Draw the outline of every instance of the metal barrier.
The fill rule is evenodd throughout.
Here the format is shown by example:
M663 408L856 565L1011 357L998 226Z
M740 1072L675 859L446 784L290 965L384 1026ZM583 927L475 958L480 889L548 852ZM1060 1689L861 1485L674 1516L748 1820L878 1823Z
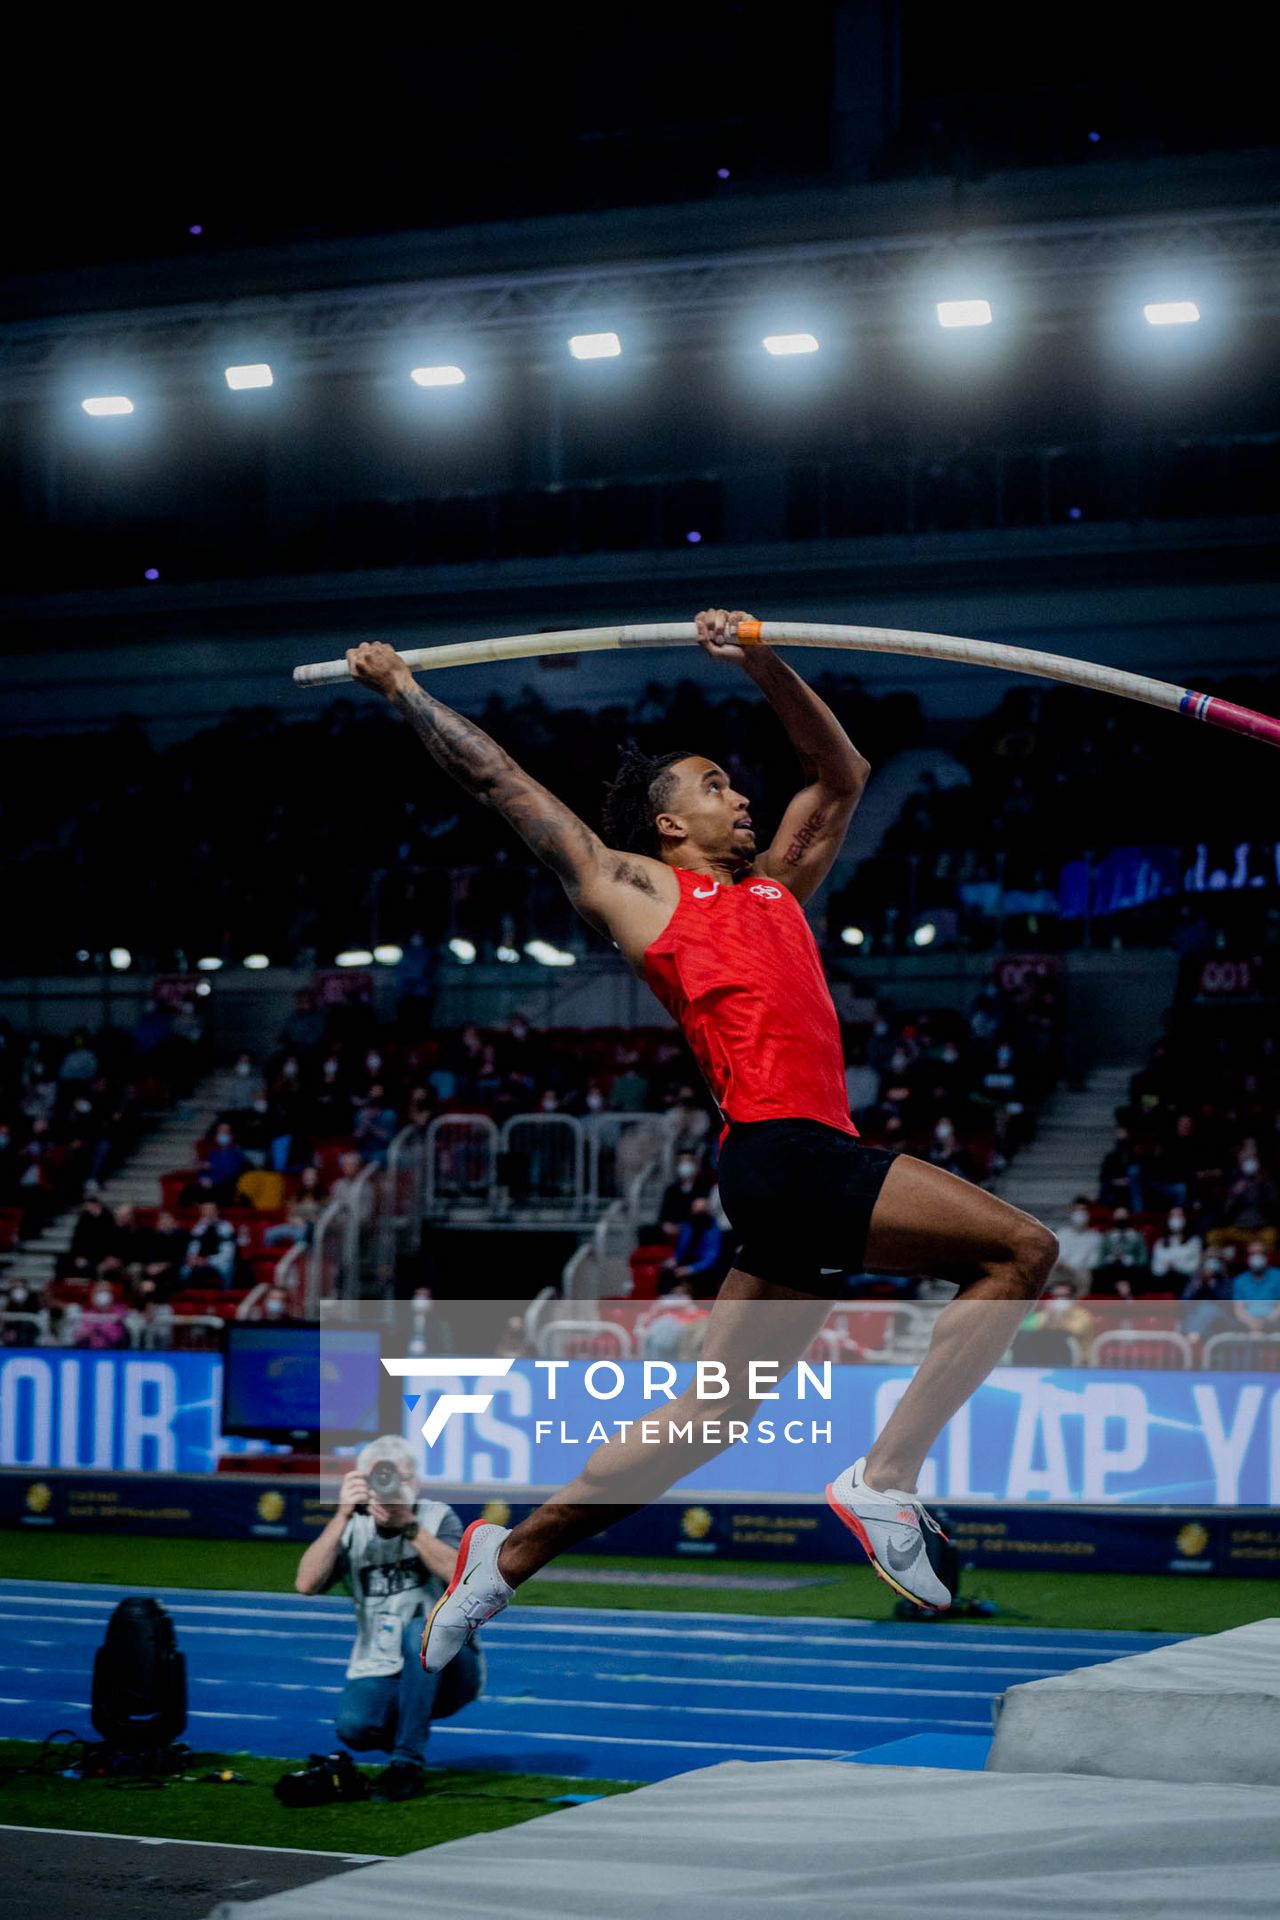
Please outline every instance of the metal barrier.
M277 1263L274 1273L274 1284L285 1292L293 1312L303 1319L312 1320L318 1318L318 1299L313 1297L310 1283L309 1250L305 1242L299 1240L291 1246Z
M423 1152L423 1209L430 1216L446 1205L465 1204L493 1207L498 1176L499 1131L493 1120L486 1115L451 1114L435 1117L427 1127Z
M207 1351L221 1349L226 1324L220 1317L211 1315L182 1315L174 1314L168 1324L169 1335L167 1351Z
M511 1207L560 1210L581 1214L585 1202L584 1163L584 1133L580 1122L571 1116L552 1114L513 1116L502 1128L500 1139L500 1177Z
M577 1248L564 1267L561 1279L561 1291L565 1300L582 1303L595 1300L625 1298L630 1289L631 1279L629 1262L626 1255L610 1251L599 1244L599 1239L594 1236Z
M541 1327L536 1340L538 1358L607 1359L627 1360L633 1357L634 1349L631 1335L627 1328L619 1322L589 1319L556 1319Z
M1280 1334L1222 1332L1209 1338L1204 1344L1202 1364L1204 1368L1238 1371L1280 1371Z
M1097 1368L1112 1364L1167 1370L1189 1370L1192 1365L1192 1349L1189 1340L1178 1332L1132 1329L1116 1329L1097 1335L1088 1348L1088 1364ZM1117 1359L1114 1363L1108 1358L1112 1345L1117 1349ZM1143 1356L1135 1360L1136 1351Z
M635 1184L651 1167L665 1163L664 1147L671 1133L664 1114L640 1111L622 1111L593 1114L582 1121L586 1142L587 1174L587 1202L592 1209L629 1193Z
M423 1129L407 1125L395 1138L390 1146L380 1190L374 1263L379 1272L393 1273L399 1254L416 1250L421 1226L425 1162L425 1139Z
M350 1240L350 1211L343 1199L330 1202L321 1213L316 1223L313 1241L307 1252L307 1297L309 1302L317 1303L321 1300L339 1296L343 1291L344 1264Z

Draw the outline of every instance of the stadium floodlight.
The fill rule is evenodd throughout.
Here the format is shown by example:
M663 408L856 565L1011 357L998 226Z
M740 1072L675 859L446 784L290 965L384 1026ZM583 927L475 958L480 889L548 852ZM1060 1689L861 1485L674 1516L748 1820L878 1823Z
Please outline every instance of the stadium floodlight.
M853 948L860 948L864 945L866 937L864 930L858 925L850 925L842 928L840 936L843 943Z
M451 364L414 367L410 373L411 381L421 388L431 388L465 384L466 374L461 367Z
M538 937L525 943L524 952L540 964L549 967L564 967L576 964L576 955L560 949L551 943Z
M132 955L129 949L120 946L110 948L108 957L110 965L116 971L126 971L132 966Z
M229 389L236 391L271 387L273 383L273 374L270 365L265 362L245 365L226 367L225 378Z
M378 964L391 967L397 966L403 960L403 948L395 943L380 943L373 948L373 958Z
M81 949L76 952L75 957L78 963L83 964L88 963L91 957L89 950L85 949Z
M336 963L339 967L348 968L370 966L373 962L373 955L371 951L363 948L354 948L341 951L336 956Z
M1152 326L1182 325L1199 322L1201 316L1197 303L1188 300L1144 304L1143 311L1145 320Z
M765 351L776 357L810 354L819 351L820 343L816 336L809 331L765 336L761 342Z
M207 980L202 980L195 985L195 992L197 996L204 997L209 996L212 991L211 985Z
M244 956L243 965L246 970L259 971L268 969L270 965L269 957L265 953L254 952Z
M221 957L215 956L205 956L197 959L196 964L197 970L208 973L222 970L224 963Z
M80 402L84 412L93 417L101 417L127 415L134 412L134 403L124 395L87 397Z
M936 302L936 313L939 325L946 329L984 326L992 324L993 316L990 304L986 299L967 299Z
M568 342L568 351L576 360L590 360L620 356L622 350L619 336L615 331L573 335Z
M933 944L937 936L938 929L934 923L926 921L919 924L911 935L912 943L918 948L926 948Z
M518 963L520 956L519 951L515 948L505 944L501 944L496 949L496 957L499 962L506 964Z
M468 965L474 962L476 958L476 947L469 939L455 936L449 940L448 945L450 951L461 964Z

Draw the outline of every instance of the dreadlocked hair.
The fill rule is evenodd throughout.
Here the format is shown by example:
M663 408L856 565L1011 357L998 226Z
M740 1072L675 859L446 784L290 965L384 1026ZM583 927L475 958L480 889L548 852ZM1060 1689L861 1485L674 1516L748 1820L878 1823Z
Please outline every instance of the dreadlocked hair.
M602 835L607 845L625 851L658 857L662 845L655 824L657 815L668 806L675 783L671 770L676 763L692 757L687 750L674 751L655 756L645 753L632 740L623 744L617 775L606 788L602 816Z

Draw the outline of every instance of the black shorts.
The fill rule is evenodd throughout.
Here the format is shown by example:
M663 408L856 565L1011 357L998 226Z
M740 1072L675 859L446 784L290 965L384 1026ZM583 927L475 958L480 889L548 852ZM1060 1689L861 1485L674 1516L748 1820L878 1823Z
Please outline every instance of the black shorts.
M731 1124L719 1158L719 1188L723 1206L740 1244L735 1264L741 1270L773 1284L824 1297L836 1297L843 1292L843 1275L862 1271L871 1217L894 1155L822 1123L801 1118Z

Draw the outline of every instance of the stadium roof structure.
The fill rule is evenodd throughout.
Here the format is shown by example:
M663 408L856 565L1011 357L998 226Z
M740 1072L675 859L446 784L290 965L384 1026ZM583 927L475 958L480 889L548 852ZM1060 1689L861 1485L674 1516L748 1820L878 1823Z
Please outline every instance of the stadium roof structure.
M1100 288L1138 272L1228 274L1236 310L1266 314L1276 311L1280 246L1280 206L1261 204L1007 224L750 246L606 264L506 270L191 301L18 320L0 327L0 398L35 397L90 359L186 378L226 349L228 341L256 337L306 370L356 371L368 367L389 344L439 334L487 337L536 355L564 344L553 330L601 314L629 318L680 316L685 339L710 331L774 287L818 304L856 305L858 324L878 325L901 315L903 296L916 284L998 278L1000 285L1049 290L1055 312L1073 311L1096 297Z

